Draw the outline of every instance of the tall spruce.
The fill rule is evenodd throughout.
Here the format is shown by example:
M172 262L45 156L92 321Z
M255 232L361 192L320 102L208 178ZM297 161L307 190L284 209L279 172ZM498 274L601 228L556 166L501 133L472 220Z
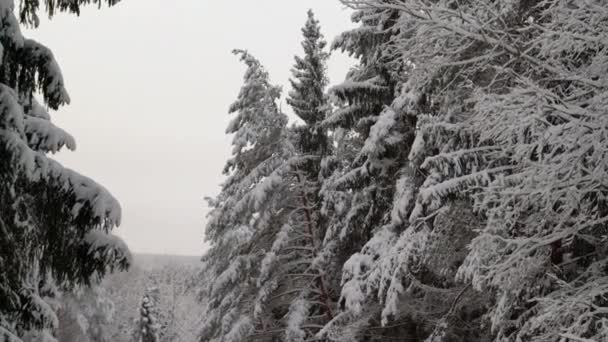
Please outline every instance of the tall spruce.
M298 152L304 156L321 157L327 153L328 143L326 131L321 123L326 117L328 108L325 91L328 81L326 74L326 64L329 54L324 50L327 44L321 32L319 21L315 19L313 11L309 10L307 14L308 18L302 30L303 40L302 45L304 57L295 56L295 64L291 71L293 76L290 80L292 88L286 102L291 106L296 116L302 120L304 125L295 127ZM308 179L318 177L319 167L320 162L314 161L305 165Z
M286 162L293 153L293 148L287 137L287 117L280 112L277 104L280 94L280 88L271 84L268 74L259 61L244 50L233 51L247 66L242 87L237 99L230 107L230 113L235 116L230 123L226 132L233 135L233 144L232 158L227 162L224 173L228 176L219 195L209 202L211 209L206 229L206 237L213 245L204 258L204 272L208 282L204 291L208 308L201 334L201 341L220 339L224 341L244 341L257 334L264 334L272 322L280 320L270 311L256 312L254 303L258 292L256 280L261 272L261 260L265 251L269 250L287 212L284 207L289 204L290 195L283 176L286 171Z
M111 230L120 223L121 211L119 204L106 189L90 179L62 166L47 155L65 148L75 149L75 142L72 136L52 123L49 110L56 110L70 101L60 69L50 50L43 45L21 35L20 22L37 27L39 0L22 0L17 11L12 0L1 0L0 7L2 57L0 70L0 195L0 339L13 342L28 341L54 341L53 332L57 327L57 294L63 289L68 289L81 284L86 285L115 267L126 268L129 262L129 251L122 242L110 234ZM92 2L87 0L46 2L47 13L51 15L57 11L79 13L81 6ZM44 103L39 104L33 95L39 92ZM112 6L118 1L102 1Z
M332 319L338 292L329 282L322 247L327 221L321 213L321 169L322 161L330 152L327 130L323 123L328 113L328 104L325 89L327 84L326 65L328 54L325 50L326 44L319 23L310 9L307 14L308 18L302 30L303 39L302 44L304 56L296 56L291 79L292 90L289 94L287 102L304 124L292 127L292 136L296 153L289 161L290 172L287 176L291 179L289 190L294 196L295 207L290 209L288 219L281 231L276 237L273 247L264 260L264 271L261 286L264 296L268 296L265 285L273 283L277 290L273 293L273 297L280 297L281 301L269 306L286 314L282 326L284 330L284 338L288 341L300 341L312 339L323 325Z
M384 329L381 324L383 308L372 288L368 287L361 272L367 275L378 274L381 256L389 251L391 238L383 245L366 246L379 232L388 231L393 236L397 236L405 228L401 222L393 222L392 208L395 197L400 189L398 179L415 175L407 160L407 153L414 140L417 123L417 117L411 113L401 92L409 77L410 65L404 63L395 40L400 31L398 24L399 12L395 8L362 7L353 14L352 20L360 26L338 36L331 46L359 59L359 64L349 72L344 82L330 89L331 94L337 99L337 107L323 123L334 130L335 143L340 154L325 161L328 175L323 185L324 200L323 208L330 219L324 245L324 251L332 261L330 268L334 274L345 274L337 283L340 290L339 310L331 323L325 326L321 333L324 338L343 341L368 339L375 340L398 338L418 338L410 329L400 326ZM352 264L358 272L353 275Z

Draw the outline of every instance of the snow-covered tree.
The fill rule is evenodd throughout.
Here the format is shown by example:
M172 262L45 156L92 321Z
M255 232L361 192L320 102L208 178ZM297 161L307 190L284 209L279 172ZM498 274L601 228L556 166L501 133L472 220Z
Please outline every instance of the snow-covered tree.
M400 14L395 9L370 6L356 11L351 18L361 26L340 35L334 42L332 48L341 50L359 59L359 65L350 71L345 82L331 88L330 92L337 101L337 109L324 121L334 132L336 155L324 161L328 172L323 185L324 202L323 210L329 219L329 224L322 248L330 261L329 270L334 274L340 274L345 265L343 285L338 277L336 288L341 292L340 309L331 323L324 328L320 335L331 340L356 340L368 337L391 338L402 337L417 338L406 332L397 329L387 332L378 327L382 310L375 293L364 288L365 279L356 279L360 284L350 281L350 265L354 263L358 265L368 259L372 262L360 266L362 272L370 272L381 263L378 253L389 253L392 237L376 250L365 248L361 257L357 254L366 243L378 243L376 237L388 238L388 234L377 234L386 230L396 237L404 228L402 223L392 219L399 217L391 212L394 200L407 188L416 184L413 169L407 161L408 148L412 145L418 118L411 113L401 92L408 79L411 66L401 58L401 53L396 47L395 38L399 33L397 22ZM372 325L374 330L365 330Z
M416 216L416 199L425 179L420 158L408 158L419 146L419 127L436 116L435 92L441 90L441 82L420 65L427 66L428 56L414 58L409 50L426 42L412 27L412 21L400 5L408 1L343 1L356 9L353 19L361 26L341 35L333 45L359 58L361 64L349 74L347 82L333 88L333 93L344 103L326 122L343 130L340 140L351 159L348 163L337 159L334 174L323 184L329 200L324 207L334 213L326 239L327 246L339 251L334 259L344 261L340 303L341 309L333 321L322 330L321 335L332 340L380 340L396 338L426 339L437 327L435 337L442 336L458 340L473 340L486 333L480 326L479 314L471 315L470 311L483 312L483 297L454 279L456 271L466 255L462 252L473 237L476 219L467 201L443 202L435 209L443 209L429 216ZM456 331L445 328L442 319L467 317L470 327ZM424 77L431 77L435 82L426 84L420 81ZM436 228L434 222L447 222L446 227ZM457 94L445 96L454 101L458 101ZM461 221L460 216L469 218Z
M154 287L150 287L146 291L142 298L139 310L139 318L136 324L134 337L137 342L159 342L162 328L160 321L160 311L158 307L158 304L160 300L160 292L158 288Z
M311 13L304 31L305 57L297 58L289 101L304 124L290 132L294 147L291 154L272 154L289 161L279 174L269 172L259 179L273 179L264 192L265 208L237 206L232 198L247 198L259 183L248 183L242 192L223 193L215 203L214 225L209 231L217 247L206 261L221 266L208 274L214 286L206 340L283 340L380 341L402 339L441 341L603 341L608 338L606 221L607 217L605 108L608 104L606 84L608 11L602 1L521 0L503 1L340 0L356 10L352 18L360 26L339 36L333 45L359 59L343 83L329 90L337 109L329 113L323 93L322 58L323 43ZM244 143L248 150L260 147L258 143ZM210 262L222 255L225 264Z
M53 341L52 333L57 324L55 301L48 289L54 287L65 288L80 284L88 284L91 279L102 276L115 267L127 267L129 260L128 250L120 240L110 235L110 231L120 223L120 206L107 190L92 180L64 167L47 155L63 148L75 149L76 145L72 136L52 123L49 110L56 110L70 101L59 67L50 50L43 45L22 35L19 23L37 26L39 0L22 0L17 10L12 0L1 0L0 5L0 40L2 56L0 67L0 192L0 282L0 336L9 341L19 341L22 335L24 340ZM73 1L46 1L46 9L50 16L56 11L79 12L80 6L92 2L88 0ZM111 6L118 1L103 1ZM42 104L34 97L39 92Z
M244 341L250 336L266 329L264 325L268 320L262 317L254 317L254 301L256 294L256 278L260 272L260 262L265 250L269 250L273 239L280 227L286 214L284 207L288 205L290 193L278 190L285 187L284 175L287 170L286 162L293 153L293 148L288 139L286 129L287 117L280 112L276 102L280 95L280 88L271 84L267 73L258 60L245 51L238 50L234 51L247 66L242 87L237 99L230 107L230 113L235 116L230 123L226 132L233 135L233 147L232 158L227 162L224 172L228 177L216 199L209 201L211 209L206 230L206 238L213 245L204 258L204 275L208 282L203 292L207 302L207 312L201 335L202 342L220 338L226 341ZM273 315L270 311L264 315Z
M331 88L330 92L337 100L338 108L323 122L335 132L336 142L342 153L325 161L329 172L322 188L327 193L324 207L331 219L325 240L327 244L332 243L334 249L341 250L339 260L358 250L370 237L373 231L387 222L395 186L395 181L404 163L407 147L413 137L416 122L414 117L406 115L400 107L393 105L398 87L406 77L407 66L402 65L398 55L392 52L396 10L371 8L355 12L352 19L361 26L338 36L333 44L333 49L338 49L360 59L360 63L348 73L346 81Z
M369 293L378 293L388 323L404 313L404 304L429 284L418 285L416 275L425 275L424 268L442 259L428 255L451 236L450 220L440 219L460 200L462 213L476 212L470 220L482 228L478 237L465 228L459 235L465 241L474 237L456 278L451 283L464 282L461 292L444 294L453 298L453 303L436 323L428 340L437 341L453 339L459 324L454 312L470 289L492 294L485 303L467 307L490 308L483 318L491 327L494 334L479 338L483 340L514 341L534 339L540 341L600 341L606 338L605 306L604 235L605 218L604 189L600 184L604 170L602 109L607 91L597 71L606 66L605 43L597 38L605 35L606 8L600 2L532 1L425 2L413 1L342 1L363 11L397 11L398 35L394 42L403 65L413 65L402 93L416 105L411 109L418 118L416 137L409 154L409 161L423 179L412 188L405 186L399 207L392 207L397 219L405 222L408 228L397 234L390 230L378 234L345 267L344 297L355 309ZM462 255L453 250L452 259L460 260ZM382 262L371 262L370 253Z
M275 334L287 341L300 341L313 337L322 325L333 318L336 293L332 295L321 253L321 244L326 228L326 221L320 212L321 162L328 154L330 150L327 130L322 124L329 110L325 89L327 84L326 65L328 54L325 50L326 43L322 34L319 21L315 19L313 12L309 9L307 21L302 29L303 40L302 45L304 56L295 56L295 64L292 70L291 89L287 101L303 124L292 127L291 137L295 146L295 153L288 162L289 171L284 177L289 180L289 185L285 190L293 194L291 207L285 207L289 214L287 220L275 237L272 247L264 257L262 271L258 281L260 288L256 303L256 314L268 309L277 312L280 318L274 328Z
M302 46L304 53L303 57L295 56L295 64L292 70L292 77L290 81L292 88L286 102L291 106L296 116L302 120L304 124L295 128L296 145L301 154L308 156L321 156L326 153L328 146L327 135L325 129L321 124L325 118L328 109L325 89L328 81L326 75L326 63L328 55L325 50L326 44L320 29L319 21L315 19L313 11L309 9L307 21L302 29L303 39ZM306 166L311 169L306 173L310 174L309 178L318 176L318 167ZM316 164L320 162L311 161Z

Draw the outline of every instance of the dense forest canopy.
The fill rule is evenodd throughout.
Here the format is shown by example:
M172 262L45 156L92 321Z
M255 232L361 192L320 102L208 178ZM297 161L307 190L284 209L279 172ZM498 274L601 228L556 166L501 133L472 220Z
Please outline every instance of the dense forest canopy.
M606 134L607 7L604 1L500 1L342 0L343 4L355 10L351 19L359 26L338 36L329 47L349 54L359 60L344 82L326 89L324 81L326 46L311 12L303 30L303 55L296 57L288 103L304 123L294 126L273 126L292 148L282 164L258 177L256 164L234 170L226 184L239 175L252 195L222 190L206 232L214 247L207 257L209 310L201 341L602 341L608 339L606 245ZM233 248L229 254L218 256L227 238ZM253 150L266 148L258 141Z

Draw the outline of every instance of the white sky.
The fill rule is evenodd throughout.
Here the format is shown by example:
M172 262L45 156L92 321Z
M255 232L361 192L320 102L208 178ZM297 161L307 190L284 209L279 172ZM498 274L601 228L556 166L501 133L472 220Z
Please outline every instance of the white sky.
M59 15L26 34L51 48L61 66L72 103L53 116L54 122L75 136L78 145L77 152L64 152L56 156L62 163L98 181L110 190L123 205L123 223L115 232L125 239L133 252L199 255L204 252L203 235L207 207L202 197L217 195L222 178L221 170L229 154L230 140L224 133L229 117L226 109L235 99L241 85L244 68L231 52L233 48L249 49L266 66L274 83L282 84L286 95L294 54L301 54L301 29L306 19L306 10L313 8L329 43L339 33L351 27L350 13L336 0L124 0L113 8L86 8L81 16ZM340 82L353 61L336 52L328 64L331 84Z

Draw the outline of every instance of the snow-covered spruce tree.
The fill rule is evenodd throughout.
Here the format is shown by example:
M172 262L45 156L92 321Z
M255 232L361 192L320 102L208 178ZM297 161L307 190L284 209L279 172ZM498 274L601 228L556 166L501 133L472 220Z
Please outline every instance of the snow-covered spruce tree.
M325 161L326 168L333 171L323 183L324 204L322 209L331 220L324 242L324 254L329 255L333 269L338 270L350 259L346 266L358 265L361 274L353 278L351 269L345 269L339 312L331 323L324 328L320 335L331 340L380 340L394 338L418 338L417 324L408 317L399 317L404 321L387 328L382 327L383 306L377 302L382 261L380 255L393 255L388 253L396 238L408 227L399 211L392 210L397 199L413 193L418 181L413 167L407 162L407 155L413 143L417 124L417 116L413 109L419 103L406 92L412 66L403 57L396 40L401 31L398 25L399 11L389 8L376 8L372 7L358 9L353 15L353 20L361 26L341 34L334 43L334 49L340 49L359 59L360 64L348 74L346 82L332 88L331 92L339 101L340 106L324 123L334 130L339 153ZM362 254L353 255L373 238L372 245L366 246ZM413 206L401 208L406 211ZM378 245L379 238L383 246Z
M52 124L47 108L54 110L70 102L60 70L50 50L38 42L25 38L21 33L19 22L37 26L38 0L21 0L17 18L13 0L1 0L0 5L0 40L2 55L0 67L0 190L0 297L0 338L4 341L20 341L23 335L24 340L53 341L52 333L57 324L54 288L64 289L79 284L88 284L92 278L103 276L109 269L128 266L128 251L122 242L110 235L110 230L120 223L120 206L107 190L90 179L64 167L47 156L64 148L75 149L75 142L71 135ZM50 15L57 10L78 13L81 5L92 1L47 1L46 8ZM39 92L45 104L39 104L33 94ZM110 6L117 1L106 1Z
M361 60L360 66L350 74L361 75L374 81L388 76L393 89L392 98L387 94L383 105L381 93L355 97L344 91L363 84L353 83L335 87L340 97L352 104L334 113L334 122L354 122L352 114L363 113L369 122L368 132L351 130L347 146L359 146L352 162L334 175L334 184L326 182L327 193L337 194L344 181L364 187L348 196L336 196L342 200L346 197L346 215L336 226L356 231L357 225L368 220L368 235L354 240L362 251L351 256L355 249L343 255L350 259L344 265L340 314L320 334L332 340L382 340L394 338L426 339L444 335L449 339L473 341L486 338L486 331L481 326L485 298L454 278L457 270L466 255L465 247L474 236L473 230L481 224L474 214L469 201L454 196L438 205L442 210L425 217L414 213L417 195L426 175L421 169L422 159L408 157L411 150L418 150L418 127L438 116L440 104L448 108L459 101L458 87L450 88L450 82L442 79L439 70L419 68L429 57L414 58L409 50L427 41L412 30L413 22L395 1L363 1L359 2L343 1L357 9L353 18L362 22L360 27L336 40ZM465 319L469 325L452 325L444 330L444 319L455 320ZM376 115L372 117L368 105L377 103ZM343 229L339 236L351 238L355 235ZM367 189L373 189L378 193L371 197ZM348 223L351 217L360 217L352 224ZM442 99L434 94L444 91ZM355 216L359 209L364 216ZM434 61L429 67L439 65Z
M328 138L326 129L322 124L328 110L325 88L327 83L326 70L326 62L328 55L325 50L326 44L322 35L319 23L312 11L308 11L308 18L302 30L304 56L295 56L295 64L292 70L291 91L287 100L297 116L302 120L302 124L293 126L291 130L291 137L294 142L295 154L288 162L289 172L284 175L290 185L284 189L293 195L293 207L289 206L285 208L289 214L288 219L276 236L272 247L266 254L262 263L262 271L258 279L259 288L255 308L255 316L269 310L277 313L277 319L273 328L274 332L266 337L290 341L301 341L311 339L325 323L332 319L338 292L329 285L325 261L321 253L322 243L326 228L326 220L321 214L320 178L321 162L329 151Z
M395 33L395 11L370 9L353 13L353 21L360 24L359 28L343 33L333 42L333 49L340 49L359 59L360 63L348 73L346 81L331 88L330 92L338 102L338 108L323 123L334 132L334 136L342 146L338 145L346 154L328 158L324 161L326 180L323 185L325 195L324 208L331 219L324 244L333 246L342 263L368 240L375 229L386 223L395 186L394 182L402 163L408 140L413 138L412 134L416 121L392 106L399 85L405 77L406 66L402 66L391 50L391 38Z
M287 137L287 117L280 112L277 104L280 94L280 88L270 84L269 75L258 60L245 51L234 51L247 66L242 87L237 99L230 107L230 113L234 115L226 132L233 135L233 149L232 156L225 166L224 173L228 176L217 198L209 201L211 209L206 229L206 238L213 245L204 257L204 275L207 280L203 294L207 303L207 311L201 333L201 342L219 339L223 341L244 341L255 336L264 336L281 317L276 317L274 312L266 310L255 316L254 303L257 293L256 278L260 275L261 261L266 251L270 250L273 240L285 220L291 196L290 192L283 189L287 186L284 176L288 170L286 162L293 153L293 147Z
M286 102L291 106L296 116L303 121L303 125L294 127L295 132L296 146L301 155L310 159L321 157L327 153L328 148L327 133L321 123L325 119L328 108L325 90L328 81L326 75L326 62L329 54L325 51L326 43L321 32L319 21L315 19L313 11L309 10L307 14L308 18L302 30L303 39L302 46L304 53L303 57L295 56L295 64L291 71L293 76L290 81L292 88ZM306 170L307 178L312 179L318 177L319 169L319 160L313 160L301 166Z
M159 289L155 287L152 287L147 289L145 294L143 295L139 309L139 317L136 323L134 338L139 342L160 342L160 335L162 327L159 321L160 313L158 307L160 295Z
M471 250L459 270L459 278L494 296L488 316L496 341L601 341L607 339L606 302L606 190L602 182L605 177L605 107L608 94L602 71L608 66L605 41L608 11L602 2L530 1L487 1L470 2L371 1L345 1L352 5L399 10L403 34L399 40L407 59L415 64L416 89L433 89L428 115L422 119L410 160L419 162L425 179L408 220L412 223L441 213L443 206L457 196L472 201L484 228L471 244ZM429 341L450 340L449 329L459 324L449 312L439 322ZM425 241L445 224L434 219L435 227L427 233L417 234L418 240Z

